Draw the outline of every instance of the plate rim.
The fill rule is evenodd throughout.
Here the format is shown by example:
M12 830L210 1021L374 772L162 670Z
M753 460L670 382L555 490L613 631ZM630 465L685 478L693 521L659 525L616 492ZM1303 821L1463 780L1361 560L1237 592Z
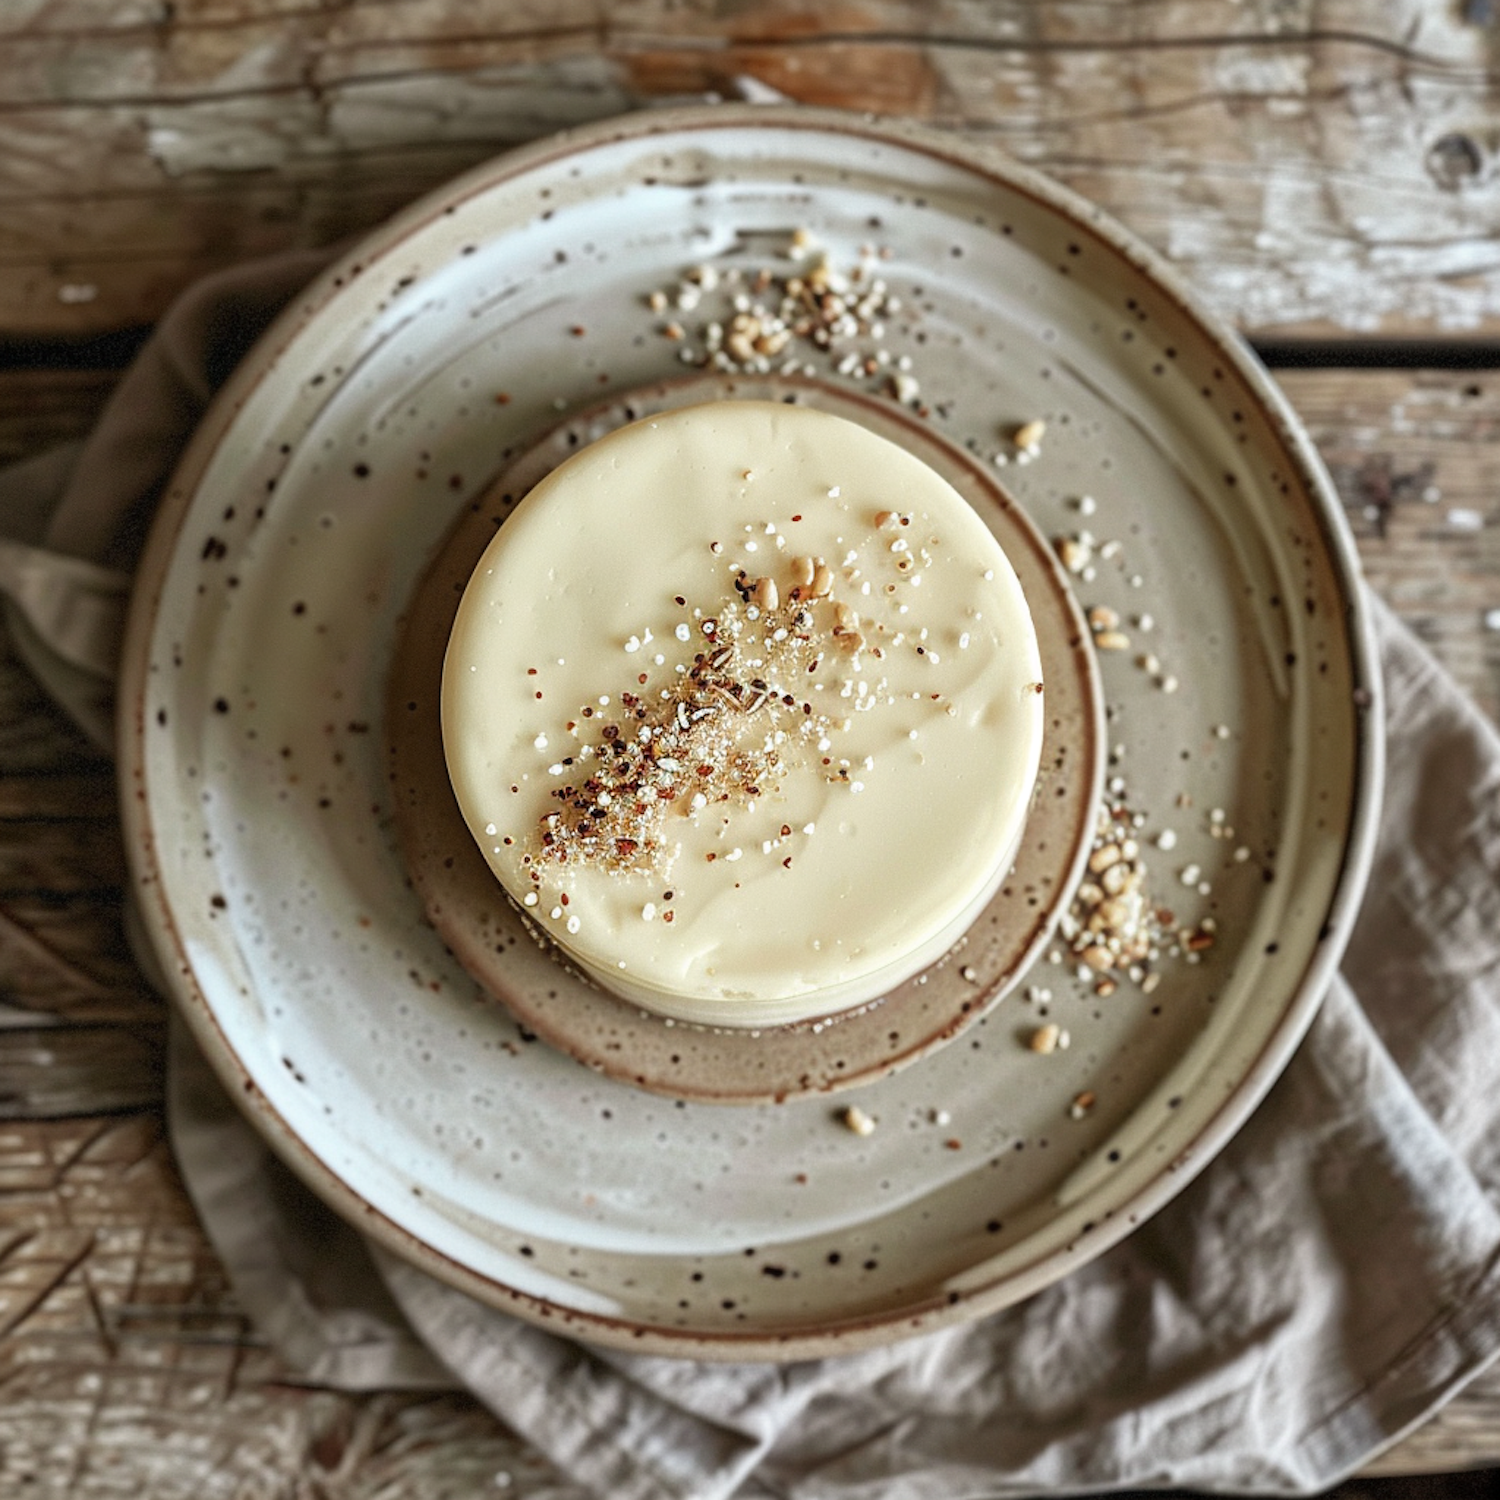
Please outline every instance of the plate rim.
M973 1320L1031 1296L1120 1241L1184 1189L1240 1129L1292 1057L1314 1019L1352 931L1374 855L1384 769L1383 692L1376 635L1353 538L1329 474L1290 404L1253 352L1159 254L1102 208L993 146L907 119L804 106L723 104L653 107L566 130L490 158L412 202L341 253L274 318L213 399L183 450L158 503L137 571L123 638L116 726L120 807L132 901L163 969L170 995L222 1082L278 1157L326 1203L381 1244L454 1288L539 1326L617 1349L686 1358L781 1361L847 1353ZM659 135L768 127L818 134L831 132L898 144L1027 197L1095 236L1170 299L1195 324L1253 394L1309 495L1328 565L1340 593L1355 702L1349 829L1325 921L1281 1018L1260 1053L1223 1097L1188 1151L1170 1159L1108 1219L992 1282L928 1302L776 1333L763 1330L692 1332L561 1306L466 1267L369 1203L292 1130L232 1050L195 977L161 881L146 795L145 708L151 636L179 537L199 483L246 401L295 338L352 277L368 269L428 223L503 181L587 151Z

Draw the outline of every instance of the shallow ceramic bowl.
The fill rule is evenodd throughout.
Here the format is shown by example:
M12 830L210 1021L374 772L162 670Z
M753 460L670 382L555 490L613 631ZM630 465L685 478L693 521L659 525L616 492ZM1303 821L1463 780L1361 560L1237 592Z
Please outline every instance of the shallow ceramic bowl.
M665 1354L796 1359L859 1348L1004 1307L1096 1255L1175 1194L1246 1119L1301 1039L1345 943L1370 856L1379 779L1379 686L1350 541L1317 458L1270 380L1157 260L1092 207L1004 159L926 130L807 110L727 107L643 114L545 142L481 168L398 216L304 292L243 364L202 426L164 499L138 582L125 653L120 744L126 827L139 903L183 1011L216 1068L278 1151L324 1198L388 1246L477 1297L586 1339ZM562 415L680 372L708 308L681 309L686 339L669 340L644 298L694 264L775 269L798 228L847 265L868 241L900 303L879 340L937 434L1006 470L1006 485L1047 537L1093 532L1092 561L1074 576L1081 604L1117 610L1133 645L1101 661L1110 739L1107 795L1138 814L1154 892L1181 923L1217 922L1212 949L1163 958L1153 994L1127 982L1112 997L1044 954L1011 997L950 1046L853 1094L877 1129L856 1137L821 1098L727 1107L669 1101L611 1080L534 1041L464 973L425 919L396 840L379 723L401 615L455 515ZM878 392L889 367L849 365L807 350L816 378ZM1030 418L1048 423L1040 452L1024 465L1008 434ZM1025 1043L1042 1023L1070 1033L1072 1046L1042 1056Z
M511 465L476 503L465 508L419 585L398 631L386 719L391 756L391 793L406 866L438 933L466 969L530 1031L603 1075L678 1098L724 1103L773 1102L864 1085L932 1053L986 1016L1044 949L1091 851L1103 771L1103 696L1088 628L1050 546L973 456L941 439L920 418L887 400L802 379L718 375L683 379L631 392L558 425ZM957 946L936 963L875 1001L818 1019L751 1030L688 1024L663 1018L606 992L583 976L504 894L464 822L446 772L439 713L442 663L458 602L479 558L513 505L574 450L637 417L710 399L793 400L853 420L906 447L947 479L987 522L1017 572L1036 627L1047 693L1041 768L1020 852L1004 883Z

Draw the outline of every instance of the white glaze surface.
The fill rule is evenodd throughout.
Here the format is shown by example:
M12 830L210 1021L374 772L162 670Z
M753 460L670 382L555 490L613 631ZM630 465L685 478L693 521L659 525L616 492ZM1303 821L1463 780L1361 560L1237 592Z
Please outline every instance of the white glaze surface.
M454 788L476 842L505 887L598 982L669 1016L712 1024L764 1026L825 1014L881 995L949 949L998 886L1020 838L1042 745L1041 667L1029 613L1014 573L991 533L946 481L907 452L846 419L780 402L722 401L644 420L578 452L520 503L479 562L457 615L444 669L443 735ZM634 754L638 735L657 731L645 792L584 797L589 817L570 817L560 799ZM797 562L828 568L828 594L797 598ZM734 584L767 577L778 587L774 610L741 598ZM605 848L557 862L580 820ZM719 655L751 713L702 676ZM746 769L721 783L717 768L745 754ZM551 846L537 837L551 817Z

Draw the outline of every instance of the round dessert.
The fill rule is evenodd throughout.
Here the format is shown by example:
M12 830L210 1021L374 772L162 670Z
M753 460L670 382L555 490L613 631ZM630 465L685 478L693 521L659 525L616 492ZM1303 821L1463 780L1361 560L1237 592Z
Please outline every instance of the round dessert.
M441 721L447 768L462 816L499 883L584 971L607 989L674 1020L762 1028L831 1015L873 1000L945 954L995 892L1016 855L1036 776L1043 734L1041 660L1024 594L996 539L958 492L918 458L854 422L803 406L724 400L651 417L606 436L574 455L526 495L483 553L458 607L443 666Z

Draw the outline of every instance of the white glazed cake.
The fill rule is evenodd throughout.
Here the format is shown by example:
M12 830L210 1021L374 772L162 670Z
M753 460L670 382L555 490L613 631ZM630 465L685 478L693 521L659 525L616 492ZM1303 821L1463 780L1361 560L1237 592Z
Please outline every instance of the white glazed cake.
M1044 732L1041 669L1031 618L1014 572L985 524L945 479L903 449L845 419L786 403L725 400L644 419L590 444L537 485L500 528L475 569L457 612L444 664L441 725L449 775L464 819L502 887L583 970L607 989L675 1020L762 1028L827 1016L874 999L944 955L991 897L1014 860L1033 790Z

